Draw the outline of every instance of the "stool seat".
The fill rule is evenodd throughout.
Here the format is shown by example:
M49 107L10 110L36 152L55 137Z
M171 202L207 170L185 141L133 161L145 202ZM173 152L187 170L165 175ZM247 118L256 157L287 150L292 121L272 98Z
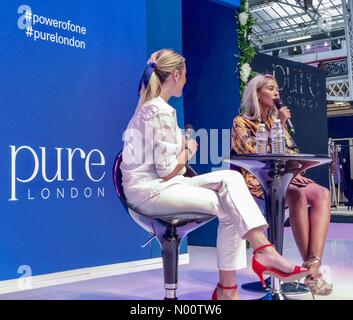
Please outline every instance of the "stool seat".
M178 235L185 235L186 231L188 233L202 225L215 217L216 216L202 213L193 213L195 212L187 213L155 214L147 215L136 211L129 208L128 211L133 220L137 223L143 228L147 231L151 233L156 233L158 228L178 228Z
M161 246L163 263L164 279L166 294L165 299L177 299L176 294L178 275L178 268L179 246L183 238L190 232L212 220L216 216L197 212L183 212L163 214L146 214L132 207L126 200L122 183L122 174L120 169L120 165L122 161L122 152L120 152L115 160L113 170L114 185L120 200L132 219L145 230L149 232L151 237L143 246L147 245L151 241L156 238ZM186 164L186 171L185 176L191 177L196 175L196 172L192 169L190 165Z
M188 213L182 214L178 213L178 214L163 215L153 216L152 217L162 225L168 227L175 227L180 229L181 228L187 225L188 226L188 230L191 231L190 229L191 225L189 224L194 224L196 229L197 226L198 228L198 224L205 222L214 217L214 215L194 213Z

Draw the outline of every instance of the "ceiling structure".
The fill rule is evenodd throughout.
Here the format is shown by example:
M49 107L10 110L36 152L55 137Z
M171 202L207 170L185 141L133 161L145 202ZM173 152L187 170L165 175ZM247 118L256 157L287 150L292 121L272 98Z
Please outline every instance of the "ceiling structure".
M260 51L283 46L295 43L295 39L299 38L297 42L302 42L306 39L313 40L327 38L344 35L344 27L345 25L343 15L342 0L283 0L279 1L261 0L249 0L249 9L252 13L256 21L253 31L253 36L252 40L254 44ZM286 40L294 40L290 43Z

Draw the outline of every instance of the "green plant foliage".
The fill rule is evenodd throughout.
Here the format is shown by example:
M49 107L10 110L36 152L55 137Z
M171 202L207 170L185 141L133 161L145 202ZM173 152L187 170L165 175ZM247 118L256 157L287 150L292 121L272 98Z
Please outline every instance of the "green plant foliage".
M236 17L238 37L238 53L235 55L238 59L238 66L237 70L240 76L240 97L242 97L247 81L251 79L256 73L250 70L250 74L247 76L248 72L245 72L242 68L244 68L244 64L248 64L251 65L251 62L256 53L253 47L252 47L250 39L252 31L252 27L256 22L251 13L248 9L248 0L241 0L240 5L240 9L238 13L237 11ZM243 23L242 25L241 20Z

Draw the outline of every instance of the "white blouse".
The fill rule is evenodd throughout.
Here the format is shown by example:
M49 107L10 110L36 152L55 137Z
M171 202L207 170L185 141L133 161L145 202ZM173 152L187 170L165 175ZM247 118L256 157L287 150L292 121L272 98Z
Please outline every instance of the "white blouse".
M124 143L123 154L123 160L121 165L122 177L124 192L128 202L133 206L138 206L149 198L157 194L162 190L173 184L182 183L185 178L183 175L186 170L185 166L175 177L166 181L162 178L170 174L178 164L177 157L183 149L183 139L181 131L177 124L176 111L166 102L160 96L145 103L137 108L123 136Z

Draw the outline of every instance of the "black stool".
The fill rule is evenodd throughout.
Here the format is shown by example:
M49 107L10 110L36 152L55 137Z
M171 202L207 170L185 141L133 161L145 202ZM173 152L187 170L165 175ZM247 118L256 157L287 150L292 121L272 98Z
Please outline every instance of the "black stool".
M164 277L164 285L166 292L165 300L169 299L176 300L176 292L178 280L178 268L179 246L183 238L191 231L203 225L214 218L216 216L202 213L190 212L182 213L147 215L132 208L130 204L126 200L122 184L122 174L120 169L120 165L122 161L122 152L120 152L116 158L114 163L113 174L115 188L119 198L132 219L144 229L150 233L151 237L143 246L144 247L151 241L156 238L161 246L163 263ZM186 164L187 171L184 175L191 177L197 175L191 166Z

